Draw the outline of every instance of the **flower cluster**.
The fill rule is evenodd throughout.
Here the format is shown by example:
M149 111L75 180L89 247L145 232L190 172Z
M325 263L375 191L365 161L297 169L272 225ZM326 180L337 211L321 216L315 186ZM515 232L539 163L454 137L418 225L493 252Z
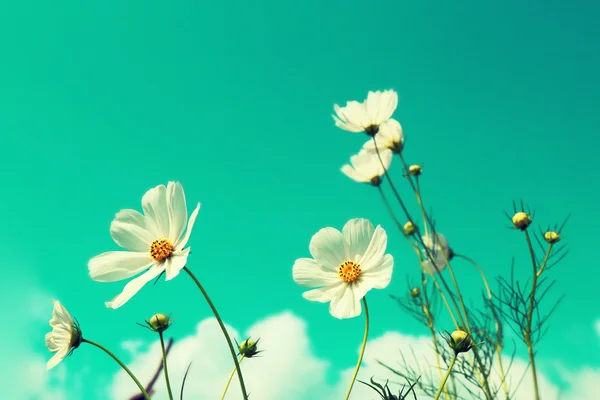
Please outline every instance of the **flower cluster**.
M512 229L523 233L532 261L533 269L531 290L525 291L522 284L499 277L500 291L492 292L484 270L471 257L454 251L446 237L438 231L425 207L421 187L423 169L420 165L407 163L404 154L406 150L403 128L394 117L398 101L397 93L392 90L368 92L365 101L348 101L344 107L335 104L333 118L336 126L350 132L367 134L368 139L340 171L354 181L374 186L399 233L405 238L417 258L415 273L419 278L417 285L411 284L403 297L392 296L402 308L424 325L431 335L439 379L421 379L424 373L407 364L403 371L387 366L391 370L409 381L408 390L392 391L387 382L383 385L371 379L371 383L361 382L375 390L381 398L392 400L404 399L419 392L436 399L454 400L460 398L455 389L446 384L452 374L474 396L491 400L502 390L506 399L512 398L506 383L504 359L500 356L504 345L504 327L507 323L522 339L528 351L536 396L535 400L539 400L534 350L548 316L539 315L539 304L548 289L540 289L547 280L539 278L565 256L561 246L563 224L535 235L531 233L534 216L523 204L514 206L513 214L508 216ZM142 212L128 208L117 213L110 226L110 233L114 241L122 250L104 252L90 259L87 267L91 279L98 282L128 281L121 292L105 304L110 310L122 307L148 283L164 275L166 281L171 281L184 271L197 286L220 326L234 364L221 398L225 397L233 375L237 375L244 400L249 400L240 362L259 356L259 339L231 340L217 309L204 287L188 266L190 251L189 241L200 207L199 202L189 216L185 193L179 181L149 189L142 197ZM388 253L388 234L384 228L363 218L352 218L341 229L326 227L316 232L307 244L310 257L297 258L291 267L291 277L296 284L307 289L301 296L310 301L328 304L330 316L342 320L365 315L365 330L357 364L344 399L348 400L359 371L367 343L370 322L367 294L373 289L385 289L391 282L394 270L394 257ZM59 301L54 300L50 332L46 336L46 346L54 354L47 364L49 370L85 342L104 351L121 365L138 387L139 393L133 398L150 400L154 389L142 385L132 372L108 349L84 337L80 326ZM483 307L466 304L452 266L456 262L465 262L475 268L484 286ZM165 347L164 334L174 323L169 315L156 313L141 325L158 334L162 349L162 358L158 374L163 371L169 399L175 399L169 380L167 357L172 340ZM410 214L389 170L395 158L402 166L402 175L414 195L420 212L419 219ZM451 333L446 333L443 344L437 334L439 303L455 326ZM497 362L502 388L494 387L490 379L492 364ZM536 240L541 250L535 251L532 238ZM387 186L391 190L393 202L389 200ZM441 362L447 363L445 374Z

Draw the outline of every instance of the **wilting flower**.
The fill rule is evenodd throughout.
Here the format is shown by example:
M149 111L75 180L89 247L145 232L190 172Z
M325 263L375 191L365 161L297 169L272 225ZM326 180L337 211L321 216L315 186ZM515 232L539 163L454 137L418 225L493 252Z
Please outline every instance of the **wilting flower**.
M160 185L146 192L142 199L143 214L131 209L126 209L119 212L111 224L110 232L114 241L127 251L112 251L101 254L91 259L88 264L89 272L92 279L102 282L112 282L127 279L146 271L145 273L129 282L120 293L111 302L107 302L106 306L115 309L123 305L141 289L145 284L166 271L166 280L170 280L177 276L186 263L190 248L184 248L188 241L200 207L200 202L188 220L185 195L181 184L177 182L169 182L167 187Z
M393 257L385 253L387 242L387 235L384 229L379 226L375 228L367 219L352 219L346 223L341 232L331 227L321 229L312 237L309 247L313 259L307 258L297 259L293 267L293 278L296 283L305 287L318 287L303 293L303 297L309 300L325 303L330 302L329 311L335 317L341 319L356 317L361 313L361 300L369 290L385 288L391 280L393 268Z
M374 136L375 142L371 139L364 144L363 148L370 151L375 152L378 150L388 149L395 153L399 153L402 151L404 144L404 138L402 128L399 122L394 119L391 119L380 125L378 133Z
M441 234L436 233L437 239L433 239L428 235L422 236L422 240L424 245L428 250L435 262L435 264L431 261L427 253L427 251L423 250L423 256L425 260L421 262L421 267L424 272L434 274L440 272L447 266L447 262L451 260L454 254L451 248L449 247L447 239Z
M362 183L370 183L375 186L378 186L382 180L381 178L389 167L392 159L392 152L388 150L384 150L380 152L381 162L378 155L363 149L358 154L354 155L350 158L351 165L346 164L341 169L342 172L354 181Z
M333 116L336 126L351 132L365 132L370 136L375 136L379 130L380 126L391 118L397 106L398 99L396 91L391 90L368 92L367 99L362 103L355 101L348 101L345 107L341 107L335 103L334 108L337 116Z
M53 300L54 307L50 324L53 330L45 335L45 344L49 351L56 354L47 362L47 369L49 370L53 368L63 360L68 355L82 343L82 336L81 331L78 325L73 319L69 313L58 300Z

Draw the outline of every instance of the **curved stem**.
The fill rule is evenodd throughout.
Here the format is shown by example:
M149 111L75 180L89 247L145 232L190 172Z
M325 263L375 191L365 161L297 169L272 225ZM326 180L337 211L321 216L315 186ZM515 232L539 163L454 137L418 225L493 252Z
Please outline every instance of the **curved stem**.
M164 341L163 333L159 332L160 341L161 345L163 361L163 367L165 379L169 397L170 400L173 400L173 396L169 379L168 371L167 366L167 360Z
M365 315L365 329L364 333L363 340L360 351L359 356L355 369L353 376L346 394L344 400L348 400L350 396L353 386L355 382L361 365L365 350L367 342L369 327L369 315L368 308L365 296L362 300L364 305Z
M244 400L248 400L248 395L245 386L242 374L237 357L237 356L228 333L218 312L216 308L210 299L207 293L201 284L191 271L186 266L183 268L185 271L195 283L205 298L215 317L225 337L232 357L234 361L235 366L239 380L242 393Z
M224 400L229 387L231 381L236 370L234 366L229 376L220 400ZM243 354L239 359L237 364L241 364L242 362L245 357Z
M438 400L444 388L453 368L455 364L458 354L459 353L455 353L453 357L450 365L446 373L439 389L434 399L434 400Z
M112 358L120 365L136 384L144 396L147 400L151 400L149 395L143 386L135 376L113 353L103 346L99 344L89 340L82 338L82 343L87 343L96 347L102 350Z

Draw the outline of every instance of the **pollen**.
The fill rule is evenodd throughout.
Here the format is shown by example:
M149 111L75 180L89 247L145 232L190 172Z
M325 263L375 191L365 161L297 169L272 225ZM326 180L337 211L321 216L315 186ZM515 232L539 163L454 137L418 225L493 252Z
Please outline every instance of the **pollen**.
M361 271L360 265L352 261L346 261L338 267L338 274L341 279L347 283L351 283L355 281L359 278Z
M174 247L172 243L168 239L164 238L160 238L152 242L150 246L150 254L153 259L157 261L161 261L167 258L173 253Z

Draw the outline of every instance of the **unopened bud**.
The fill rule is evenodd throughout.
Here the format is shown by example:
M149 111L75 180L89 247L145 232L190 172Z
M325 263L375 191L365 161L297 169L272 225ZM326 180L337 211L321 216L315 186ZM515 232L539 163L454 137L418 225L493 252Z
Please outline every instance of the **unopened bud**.
M152 316L148 322L150 329L156 332L161 333L165 331L170 326L172 322L169 317L163 314L159 313Z
M511 220L515 228L523 231L524 230L532 223L532 219L531 218L527 213L523 212L518 212L516 213L515 213Z
M419 288L416 287L412 289L410 293L413 298L416 298L420 296L421 292Z
M560 234L556 233L558 232L551 231L549 231L544 234L544 240L548 243L553 244L559 242L561 239Z
M256 341L254 341L250 339L247 339L238 344L238 348L239 354L244 356L246 358L251 358L261 352L257 350L257 346L259 339Z
M416 165L412 165L409 167L409 171L410 175L414 176L418 176L421 175L422 171L422 167L419 165L418 165L414 164Z
M410 236L415 233L416 229L413 223L409 221L404 225L403 229L406 236Z
M469 334L464 331L459 329L451 333L448 338L445 338L449 346L453 349L456 354L464 352L468 352L474 345L472 340Z

